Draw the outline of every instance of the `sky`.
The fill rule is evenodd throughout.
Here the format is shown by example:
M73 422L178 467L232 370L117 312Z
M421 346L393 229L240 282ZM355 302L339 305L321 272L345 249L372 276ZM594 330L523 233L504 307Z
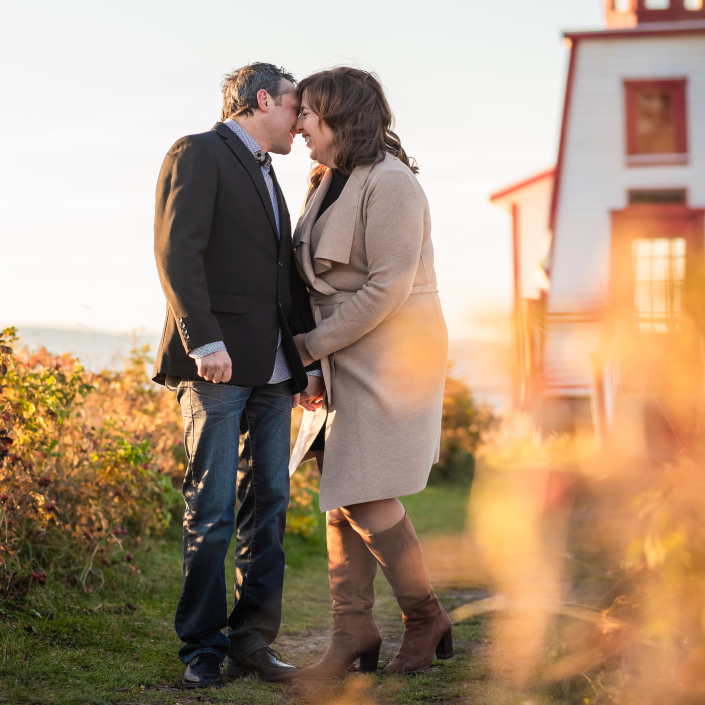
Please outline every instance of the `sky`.
M0 324L160 333L166 308L153 257L154 193L163 156L180 136L209 130L220 116L222 75L254 60L282 65L298 77L335 65L352 65L376 72L385 87L405 150L421 164L420 181L430 202L439 289L451 337L508 341L511 294L510 224L507 214L488 202L489 193L555 164L568 56L561 31L603 27L602 0L358 0L353 3L317 3L156 0L3 2L0 8L0 98L0 272ZM311 162L299 135L289 156L274 156L274 164L293 218L299 211Z

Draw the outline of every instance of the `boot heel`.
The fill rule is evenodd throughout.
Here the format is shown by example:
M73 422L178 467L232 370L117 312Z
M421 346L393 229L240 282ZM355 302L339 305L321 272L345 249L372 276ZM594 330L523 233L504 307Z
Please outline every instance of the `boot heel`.
M449 628L438 644L435 650L436 657L439 659L449 659L454 656L453 649L452 630Z
M379 655L381 647L377 647L362 653L360 657L360 673L373 673L377 671L378 667Z

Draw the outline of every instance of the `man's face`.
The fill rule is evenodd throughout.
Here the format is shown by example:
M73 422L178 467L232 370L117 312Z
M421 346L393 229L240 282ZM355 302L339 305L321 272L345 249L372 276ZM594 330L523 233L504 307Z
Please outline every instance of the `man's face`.
M271 145L269 151L278 154L286 154L290 153L293 140L295 135L300 104L295 88L290 82L285 81L285 92L279 97L278 106L271 96L269 102L269 111L267 115L267 130Z

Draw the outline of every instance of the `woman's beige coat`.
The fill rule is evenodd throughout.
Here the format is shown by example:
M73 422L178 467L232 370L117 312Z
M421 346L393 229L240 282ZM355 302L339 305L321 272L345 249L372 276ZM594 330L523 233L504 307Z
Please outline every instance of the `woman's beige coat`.
M417 178L404 163L388 153L374 165L355 168L338 200L314 223L332 176L329 170L316 190L311 193L294 234L297 266L309 288L318 327L306 335L305 344L313 358L321 360L327 389L328 411L306 412L291 464L296 467L326 417L325 465L320 487L320 510L327 511L341 506L417 493L425 487L432 464L438 461L444 384L447 360L447 332L437 292L428 203Z

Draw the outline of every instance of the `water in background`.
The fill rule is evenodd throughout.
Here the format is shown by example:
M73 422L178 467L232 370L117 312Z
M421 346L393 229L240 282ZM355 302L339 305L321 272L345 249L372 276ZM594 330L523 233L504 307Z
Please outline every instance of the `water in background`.
M96 372L107 368L122 369L124 359L133 347L149 344L154 355L159 343L159 335L146 333L120 334L99 332L87 329L60 329L36 327L19 327L21 343L32 349L42 344L53 354L70 353L78 357L87 369ZM486 403L497 413L509 409L511 402L511 376L510 349L508 345L471 339L450 340L449 355L452 362L452 375L466 382L472 390L476 400L480 403Z
M129 334L104 333L91 330L42 328L38 327L20 327L18 331L21 344L33 349L41 345L54 354L69 353L79 358L86 369L96 372L106 369L122 369L124 359L134 347L141 347L146 344L150 345L151 353L155 355L159 342L159 336L140 332Z
M477 402L486 404L494 411L498 413L510 410L512 402L511 353L510 345L471 339L450 339L449 344L449 358L452 364L451 375L466 382L472 391Z

